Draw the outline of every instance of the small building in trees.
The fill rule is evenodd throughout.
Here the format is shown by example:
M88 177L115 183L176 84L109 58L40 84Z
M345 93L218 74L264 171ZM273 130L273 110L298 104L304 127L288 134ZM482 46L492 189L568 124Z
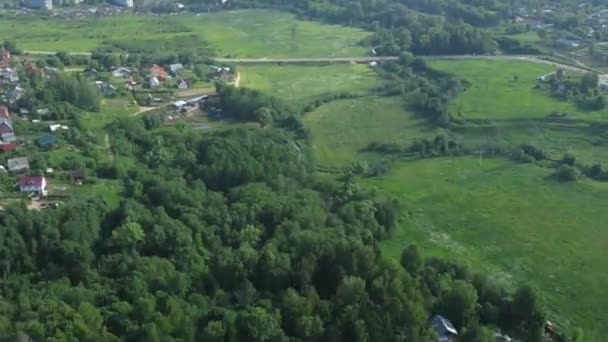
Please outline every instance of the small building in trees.
M429 323L431 327L436 333L438 337L438 342L450 342L455 341L455 337L458 336L458 331L454 327L452 323L446 318L440 315L435 315L430 321Z
M7 160L7 165L9 172L16 173L20 173L25 172L29 170L29 161L27 157L18 157L20 158L15 158Z
M71 172L70 175L73 183L80 185L82 184L85 179L86 176L85 171L84 169L76 169Z

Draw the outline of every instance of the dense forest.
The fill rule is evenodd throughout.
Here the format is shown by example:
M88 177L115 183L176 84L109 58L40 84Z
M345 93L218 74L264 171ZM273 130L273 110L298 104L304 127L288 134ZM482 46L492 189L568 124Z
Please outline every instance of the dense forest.
M528 341L540 341L544 312L536 293L527 287L513 291L452 261L423 257L416 246L405 247L401 260L389 260L380 254L377 241L392 235L405 204L364 189L348 178L336 181L317 177L307 148L295 143L292 131L278 128L231 130L206 136L182 126L159 130L163 119L153 114L116 121L109 128L116 158L133 162L99 165L97 176L121 180L124 186L121 204L116 209L97 199L68 203L59 209L28 213L23 205L8 206L0 217L0 337L4 341L430 341L434 334L427 323L430 316L438 313L447 317L463 332L462 341L483 341L497 329Z

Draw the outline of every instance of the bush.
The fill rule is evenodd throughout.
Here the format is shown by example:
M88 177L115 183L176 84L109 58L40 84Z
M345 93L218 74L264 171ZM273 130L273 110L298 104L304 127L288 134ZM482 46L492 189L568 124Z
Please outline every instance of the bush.
M580 173L578 169L569 165L564 164L558 168L555 174L555 176L559 181L566 182L574 181L578 178Z

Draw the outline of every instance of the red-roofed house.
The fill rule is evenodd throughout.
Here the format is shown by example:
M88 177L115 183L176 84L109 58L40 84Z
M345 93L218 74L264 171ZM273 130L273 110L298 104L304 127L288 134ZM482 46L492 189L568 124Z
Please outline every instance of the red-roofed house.
M47 183L45 177L37 176L24 176L19 178L19 188L21 192L32 193L44 196L48 195L47 194Z
M6 106L2 105L0 105L0 117L6 118L10 118L10 114L8 108Z
M11 143L7 143L9 144L0 144L0 151L5 152L5 153L10 152L16 150L17 146L18 145Z
M163 81L167 79L168 77L168 75L164 67L155 64L154 63L150 69L150 75L153 77L155 77L161 81Z

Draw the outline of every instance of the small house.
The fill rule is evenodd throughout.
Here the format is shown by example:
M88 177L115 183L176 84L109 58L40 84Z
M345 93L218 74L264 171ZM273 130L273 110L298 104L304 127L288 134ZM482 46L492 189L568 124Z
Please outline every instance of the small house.
M149 69L150 77L155 78L162 81L166 80L168 77L167 73L164 67L155 64Z
M9 172L15 173L19 173L26 172L29 170L29 161L27 157L18 157L20 158L15 158L7 160L7 165Z
M75 169L77 170L73 170L70 174L72 181L73 182L79 185L83 184L82 183L85 179L85 170L83 169Z
M15 103L23 97L25 93L25 90L19 86L16 86L8 92L7 97L8 103L11 104Z
M37 141L38 146L42 148L50 148L54 146L57 142L57 136L52 134L48 134L39 138Z
M188 85L186 81L180 78L177 81L177 85L178 89L188 89Z
M0 120L0 138L1 138L3 142L7 143L8 142L12 142L16 140L16 137L13 129L12 124L9 120L3 119L5 120Z
M160 82L158 78L156 77L148 77L144 80L143 85L144 86L142 87L151 89L160 86Z
M174 74L178 71L183 69L184 67L181 63L177 63L175 64L170 64L169 67L170 72Z
M6 106L2 105L0 105L0 117L5 118L10 118L10 114L8 108Z
M438 342L449 342L454 341L456 336L458 335L458 331L454 327L452 323L446 318L440 315L435 315L430 321L429 323L431 327L435 332L438 338Z
M41 176L24 176L19 178L19 190L22 192L44 196L48 195L47 194L47 185L46 178Z
M5 144L0 144L0 151L4 153L15 151L17 147L17 145L13 143L3 143Z
M132 71L129 69L125 67L119 67L112 71L112 76L115 77L130 78L132 75Z
M46 116L50 114L51 113L49 109L45 108L40 109L36 110L36 113L40 116Z

